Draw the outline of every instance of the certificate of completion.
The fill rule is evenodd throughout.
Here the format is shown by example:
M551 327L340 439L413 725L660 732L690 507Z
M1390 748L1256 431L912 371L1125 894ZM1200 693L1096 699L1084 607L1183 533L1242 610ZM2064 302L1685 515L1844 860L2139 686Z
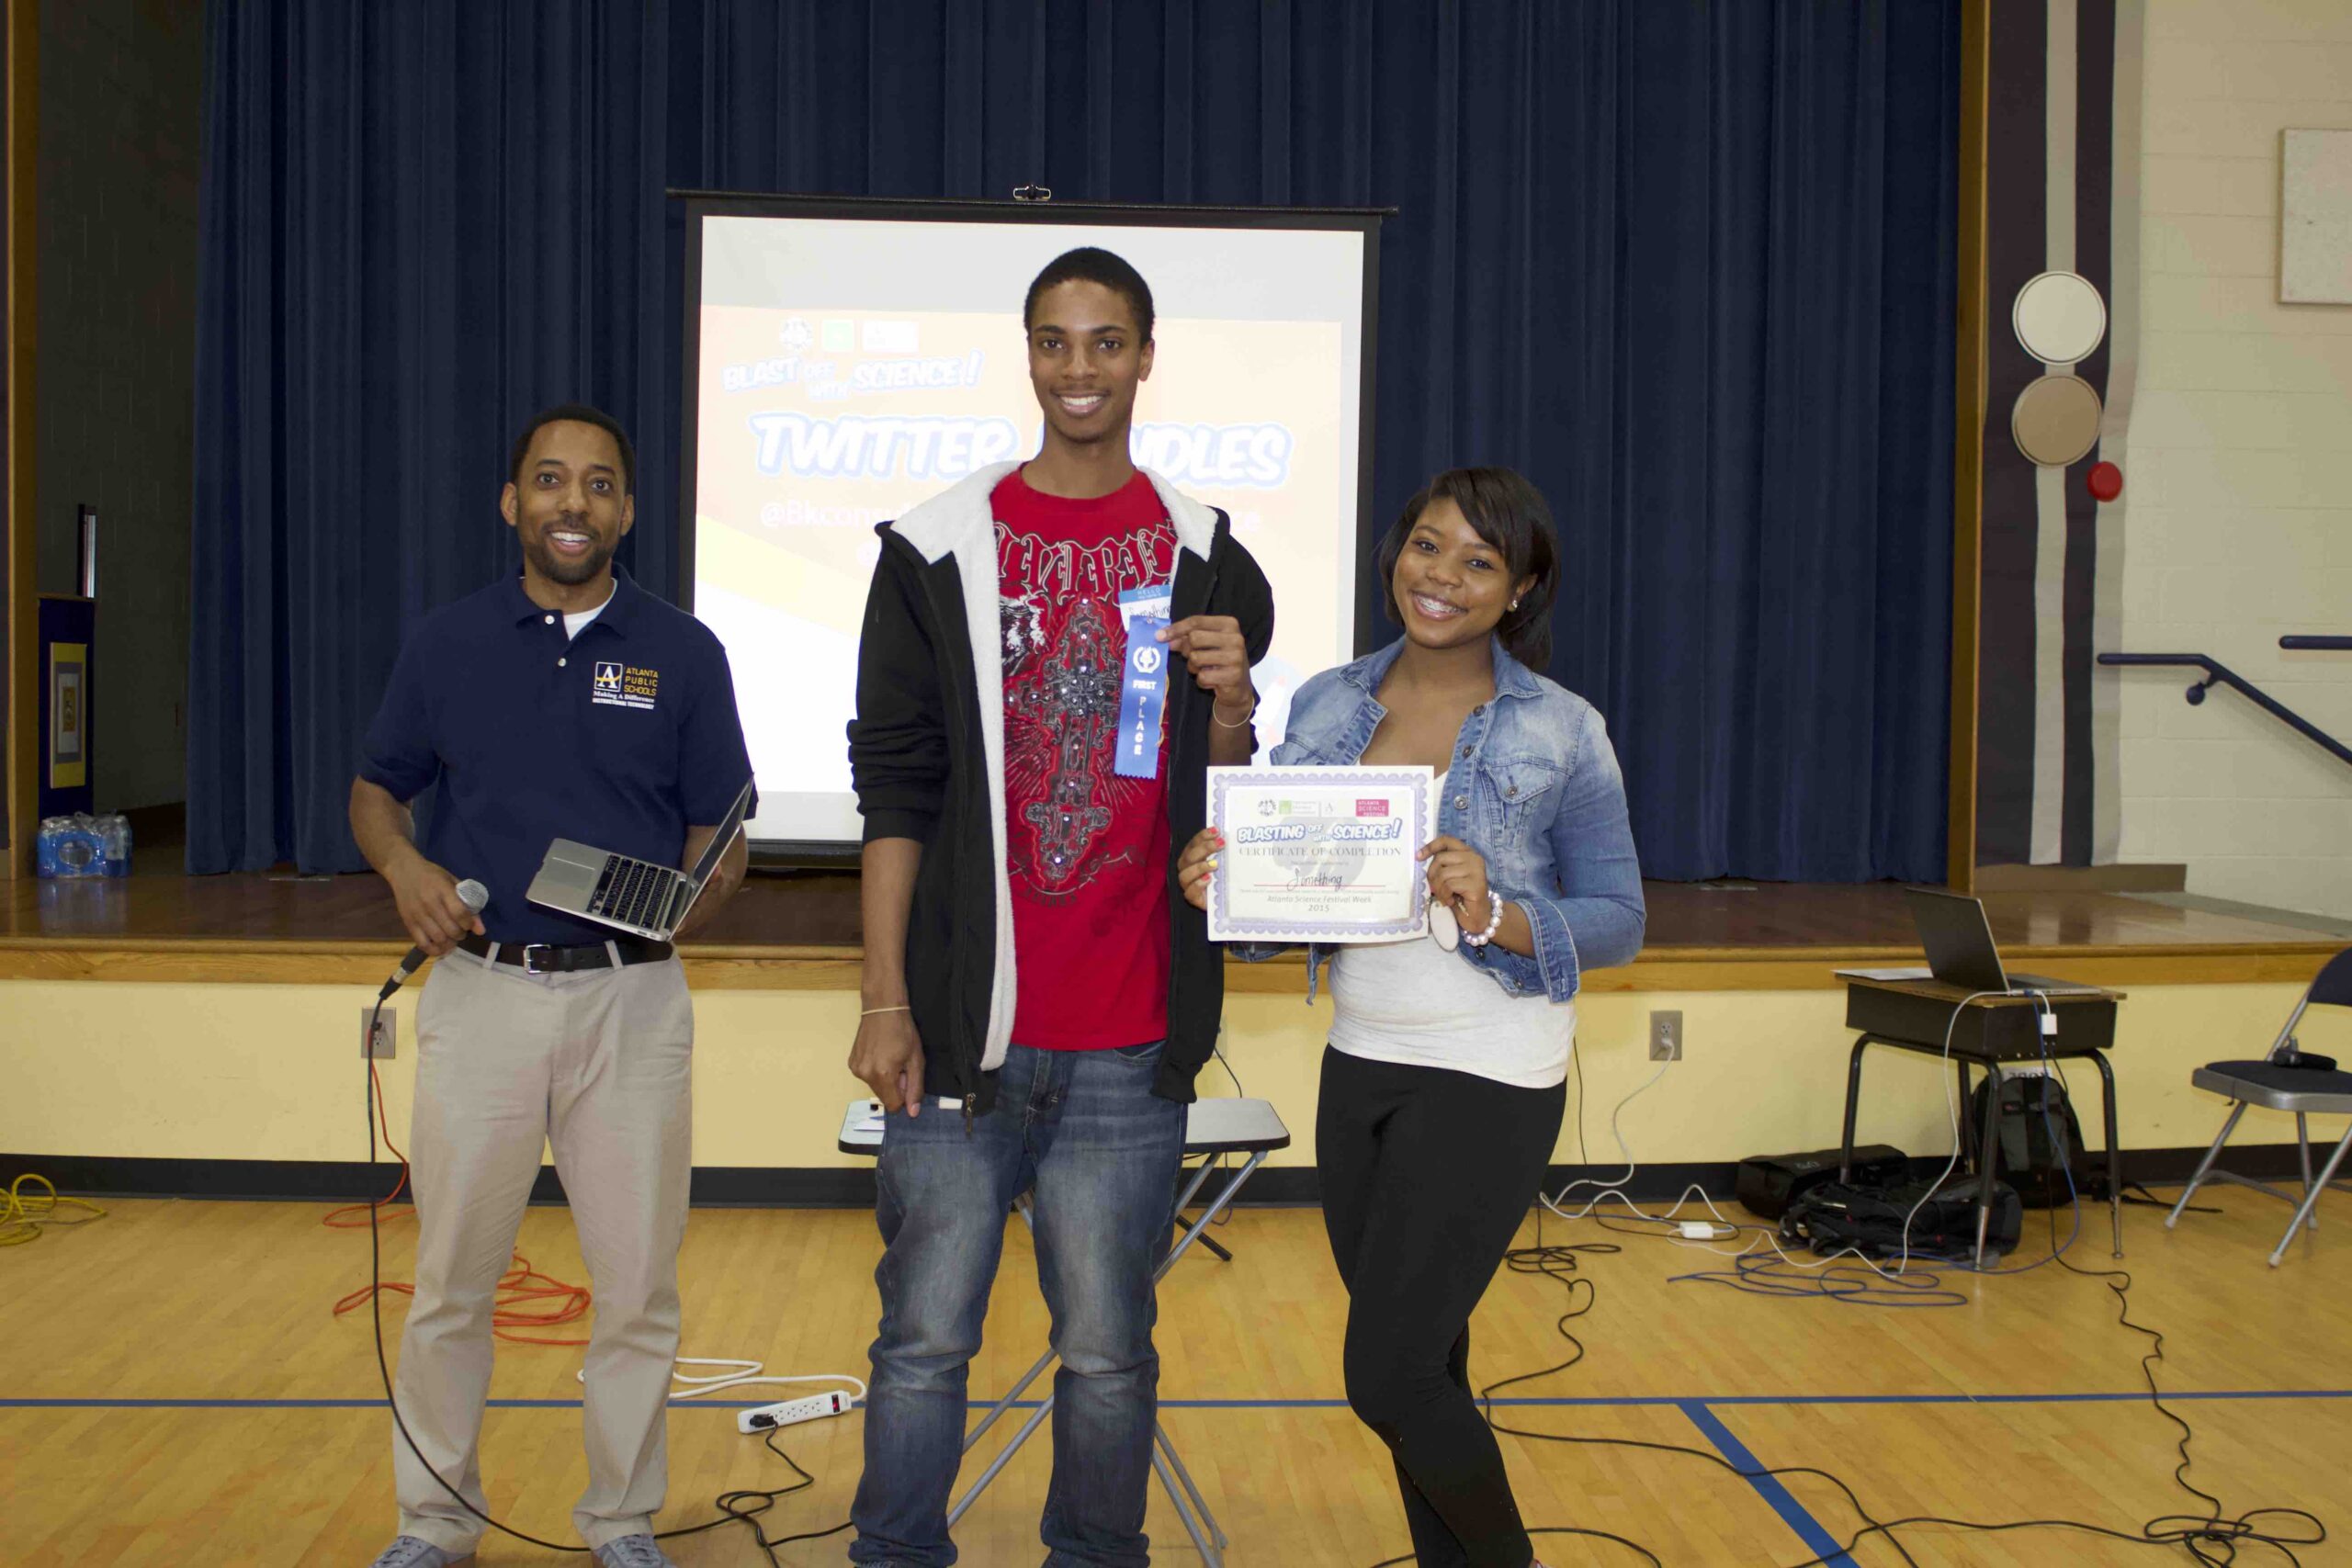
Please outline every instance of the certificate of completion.
M1350 942L1398 941L1428 931L1428 888L1419 852L1434 835L1433 770L1424 767L1209 768L1209 820L1225 837L1208 888L1208 936L1215 941Z

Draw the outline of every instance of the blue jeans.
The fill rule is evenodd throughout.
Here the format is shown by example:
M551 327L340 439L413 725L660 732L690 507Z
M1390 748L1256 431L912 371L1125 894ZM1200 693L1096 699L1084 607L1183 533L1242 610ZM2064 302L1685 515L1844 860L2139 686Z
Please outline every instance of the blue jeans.
M887 1249L876 1275L883 1309L865 1417L865 1468L851 1514L858 1533L848 1552L855 1563L944 1568L957 1560L944 1517L967 1424L967 1363L978 1348L1012 1200L1032 1191L1036 1259L1059 1362L1055 1380L1053 1472L1040 1525L1047 1568L1145 1568L1149 1543L1143 1532L1159 1364L1150 1337L1157 1313L1152 1271L1170 1244L1186 1107L1151 1094L1160 1044L1120 1049L1062 1053L1012 1045L1000 1072L996 1107L966 1128L960 1109L932 1101L918 1117L888 1116L878 1166L877 1218Z

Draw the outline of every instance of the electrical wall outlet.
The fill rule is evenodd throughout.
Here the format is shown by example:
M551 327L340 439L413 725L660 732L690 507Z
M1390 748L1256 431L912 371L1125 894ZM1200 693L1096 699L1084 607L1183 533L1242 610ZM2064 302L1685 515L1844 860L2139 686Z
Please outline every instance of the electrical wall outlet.
M1649 1012L1649 1059L1663 1062L1682 1060L1682 1012L1678 1010L1661 1010Z
M387 1060L395 1059L397 1039L396 1009L388 1006L379 1010L371 1005L362 1009L361 1030L361 1057ZM372 1019L374 1028L373 1038L369 1032Z

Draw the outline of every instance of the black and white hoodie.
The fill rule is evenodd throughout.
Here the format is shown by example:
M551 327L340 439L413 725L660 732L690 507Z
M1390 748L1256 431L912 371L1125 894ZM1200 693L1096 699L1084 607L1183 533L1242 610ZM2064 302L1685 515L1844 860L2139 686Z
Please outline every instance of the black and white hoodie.
M1017 989L1003 779L1002 651L993 491L1016 464L991 465L877 532L882 544L864 620L849 751L865 839L911 838L924 846L907 937L909 1001L925 1055L925 1094L961 1100L968 1112L987 1111L1011 1037ZM1168 1035L1153 1091L1181 1103L1194 1100L1193 1079L1213 1051L1223 1004L1223 953L1206 939L1204 917L1182 898L1174 870L1181 850L1204 825L1212 698L1181 673L1170 683L1167 717L1170 848L1167 882L1172 924ZM1274 626L1271 587L1249 552L1231 537L1229 518L1145 470L1165 506L1179 545L1170 617L1220 614L1238 619L1252 666L1265 656Z

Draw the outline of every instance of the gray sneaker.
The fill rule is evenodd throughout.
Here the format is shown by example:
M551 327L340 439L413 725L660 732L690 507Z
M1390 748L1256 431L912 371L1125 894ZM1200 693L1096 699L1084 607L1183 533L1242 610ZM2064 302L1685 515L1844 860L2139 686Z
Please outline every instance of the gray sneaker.
M616 1539L594 1549L594 1558L604 1568L677 1568L650 1534L639 1533Z
M473 1561L473 1553L469 1551L461 1557L451 1556L447 1551L419 1538L404 1534L396 1538L372 1562L369 1568L450 1568L453 1564Z

